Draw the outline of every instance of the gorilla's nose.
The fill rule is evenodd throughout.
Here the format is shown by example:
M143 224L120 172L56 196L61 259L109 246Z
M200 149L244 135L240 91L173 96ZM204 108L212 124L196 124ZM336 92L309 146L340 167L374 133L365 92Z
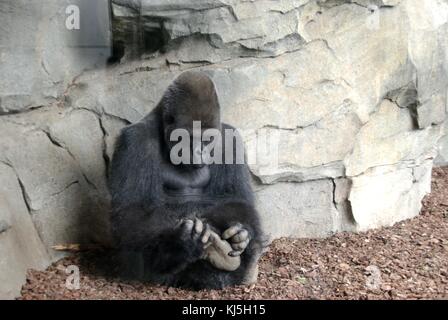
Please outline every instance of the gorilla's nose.
M199 148L195 148L192 153L193 160L193 164L196 165L202 164L202 152L201 147L197 147Z
M197 156L201 156L202 154L202 148L200 147L198 147L194 149L194 154Z
M211 156L209 151L205 146L201 146L196 148L195 148L192 153L193 163L196 167L202 167L206 165L210 164Z

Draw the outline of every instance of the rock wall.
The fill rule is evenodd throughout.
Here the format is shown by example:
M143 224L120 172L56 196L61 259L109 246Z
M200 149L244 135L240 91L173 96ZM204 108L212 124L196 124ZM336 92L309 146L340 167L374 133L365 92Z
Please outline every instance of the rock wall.
M438 145L438 155L435 160L435 165L438 166L448 166L448 123L446 120L442 129L443 130L443 134L442 138L440 138Z
M419 214L422 196L429 192L431 170L435 157L438 164L447 163L447 138L448 2L433 0L284 0L224 0L113 0L111 4L106 1L16 1L0 2L1 31L6 36L0 39L0 86L0 298L17 296L27 268L41 268L61 256L50 247L63 243L109 242L107 219L109 196L105 184L114 141L121 128L138 120L154 108L167 85L182 71L194 68L205 70L215 82L223 111L223 119L239 128L246 142L258 204L267 232L273 237L324 237L340 231L361 231L390 224ZM65 26L69 4L80 6L81 30L67 30ZM107 60L120 63L105 67Z
M0 31L2 35L0 39L1 52L0 61L0 115L9 113L20 112L42 106L58 100L72 81L75 76L85 69L104 66L111 53L111 34L109 25L110 15L108 0L40 0L6 0L0 2L0 12L1 22ZM82 18L79 25L80 29L67 30L66 21L70 22L70 8L74 5L79 8Z

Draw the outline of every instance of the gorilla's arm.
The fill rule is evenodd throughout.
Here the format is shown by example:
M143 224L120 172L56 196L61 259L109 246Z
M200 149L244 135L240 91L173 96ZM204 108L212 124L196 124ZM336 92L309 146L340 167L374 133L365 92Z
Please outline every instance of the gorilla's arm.
M206 232L199 220L181 220L177 219L175 214L163 208L157 208L149 212L139 208L127 208L123 213L117 216L112 215L112 225L116 243L123 251L136 252L142 254L145 265L144 267L156 274L166 275L176 273L182 270L191 263L199 260L204 253L204 245L208 240ZM201 224L200 228L197 224Z
M190 264L200 259L204 254L204 247L208 240L209 235L199 219L191 220L187 219L180 222L174 229L170 229L163 232L159 232L154 238L150 240L144 248L143 253L144 260L148 269L153 273L164 275L173 274L177 273L183 270Z
M114 210L120 210L127 207L143 207L147 208L157 206L160 201L161 187L160 165L161 161L160 153L159 128L155 119L152 121L144 122L140 122L123 129L115 144L115 149L110 168L108 183L112 198L112 206Z
M222 139L223 152L221 160L222 164L215 164L211 165L211 182L209 186L209 190L214 196L246 203L254 206L254 200L252 188L250 183L251 179L250 173L245 159L237 159L237 150L244 153L244 145L241 137L234 127L226 124L222 124ZM226 136L225 131L230 130L235 133L235 138L232 143L233 149L232 153L234 162L238 160L243 160L243 163L230 163L226 164L225 161L226 161L225 157L227 152L226 145Z

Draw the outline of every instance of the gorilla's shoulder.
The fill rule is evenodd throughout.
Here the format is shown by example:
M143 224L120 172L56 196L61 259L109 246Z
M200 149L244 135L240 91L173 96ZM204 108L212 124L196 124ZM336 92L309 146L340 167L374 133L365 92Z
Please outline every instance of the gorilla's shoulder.
M223 122L222 125L222 130L230 130L235 131L239 136L239 132L238 129L233 126L232 126L229 124Z
M240 134L239 130L231 125L224 123L222 123L222 129L224 137L228 136L226 134L227 131L231 131L233 137L237 137L239 139L241 138L241 134Z
M154 113L155 114L150 114L138 122L125 127L121 131L120 135L120 139L123 143L130 144L133 142L152 141L158 141L160 137L159 138L160 128L160 119L159 115Z
M222 123L222 129L224 130L228 129L233 130L237 130L236 128L228 124L224 123Z

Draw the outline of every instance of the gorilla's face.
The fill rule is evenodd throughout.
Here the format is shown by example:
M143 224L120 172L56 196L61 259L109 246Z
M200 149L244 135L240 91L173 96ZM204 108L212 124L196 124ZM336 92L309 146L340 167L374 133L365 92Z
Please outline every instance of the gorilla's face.
M169 88L162 99L162 116L165 144L170 152L173 147L179 143L179 139L172 140L172 133L179 130L183 131L182 138L189 141L183 141L190 146L181 150L187 150L190 154L190 160L189 164L182 164L191 169L203 167L207 161L208 153L204 151L204 147L208 142L202 140L204 131L208 129L216 129L221 131L220 113L220 109L214 85L210 78L201 72L188 71L179 76Z
M181 111L185 111L185 106L178 105L177 109L173 110L169 113L165 113L163 118L164 138L169 151L178 143L185 143L189 145L184 150L188 149L190 154L190 164L182 164L186 167L193 169L201 168L205 166L205 163L209 163L210 155L205 147L211 142L209 141L204 141L204 132L209 129L221 130L221 125L219 119L219 115L216 116L210 113L211 108L207 107L196 106L195 112L178 112ZM172 140L172 133L179 130L183 131L182 139L188 137L187 141L180 141L177 139ZM202 111L198 112L198 108L202 109Z

